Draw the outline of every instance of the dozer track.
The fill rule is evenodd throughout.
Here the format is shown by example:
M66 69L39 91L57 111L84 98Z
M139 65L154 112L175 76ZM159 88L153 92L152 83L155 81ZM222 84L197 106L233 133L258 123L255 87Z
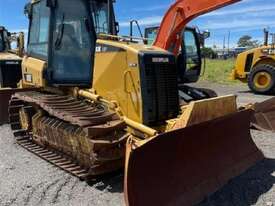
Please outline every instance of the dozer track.
M20 92L33 91L38 90L34 88L0 88L0 125L4 124L8 124L9 122L9 116L8 112L9 102L11 98L11 96L15 94L16 93Z
M70 96L66 96L51 94L46 94L39 92L22 92L14 94L10 101L9 112L11 127L14 133L17 143L24 148L56 166L83 180L117 170L122 168L124 163L125 149L125 144L128 137L125 131L125 125L115 113L111 113L104 106L88 102L77 100Z

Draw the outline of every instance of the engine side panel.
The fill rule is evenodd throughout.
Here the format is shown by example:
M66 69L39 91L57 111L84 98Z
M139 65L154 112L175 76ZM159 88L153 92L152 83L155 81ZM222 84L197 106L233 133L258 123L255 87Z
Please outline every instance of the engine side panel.
M123 48L104 43L99 43L97 46L94 71L93 87L98 95L99 95L110 101L114 101L118 104L120 108L122 113L127 116L136 121L141 122L141 102L139 78L139 71L137 67L137 60L134 58L138 56L135 55ZM128 66L129 62L133 62L133 67ZM133 59L132 61L128 59Z
M44 87L46 86L46 82L43 74L47 66L47 64L46 62L32 57L27 57L27 56L23 58L22 67L22 75L23 79L22 80L24 85L28 87Z
M97 45L94 71L93 88L97 94L110 101L115 101L118 105L123 116L140 123L150 126L157 125L164 122L169 119L175 118L178 115L179 107L177 81L177 71L175 57L170 53L151 47L147 47L143 45L138 46L134 45L111 41L107 41L99 40Z

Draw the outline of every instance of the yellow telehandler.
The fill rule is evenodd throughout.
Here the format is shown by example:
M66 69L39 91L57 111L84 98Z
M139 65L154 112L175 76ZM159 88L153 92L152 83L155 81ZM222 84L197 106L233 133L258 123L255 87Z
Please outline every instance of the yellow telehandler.
M269 44L269 33L265 28L264 33L265 38L263 46L246 51L238 55L235 66L230 77L234 80L239 80L245 83L248 83L249 88L255 93L260 94L275 94L275 34L272 34L272 42L273 43Z
M159 33L153 46L138 44L132 41L133 37L118 37L118 24L114 17L113 0L33 0L26 6L25 11L30 20L28 47L22 63L22 80L18 89L0 89L0 100L10 97L8 112L11 127L18 144L33 153L62 169L82 179L86 179L125 168L125 201L128 206L167 205L194 205L224 185L232 178L239 175L263 158L262 152L257 148L250 135L250 120L254 111L250 109L238 110L234 95L194 101L187 103L181 99L185 93L180 89L181 79L176 61L176 55L182 41L179 37L186 24L195 17L221 7L237 2L237 0L219 0L209 1L177 0L170 8L164 17ZM187 33L188 49L192 47L193 55L188 61L196 65L200 59L200 47L194 30Z

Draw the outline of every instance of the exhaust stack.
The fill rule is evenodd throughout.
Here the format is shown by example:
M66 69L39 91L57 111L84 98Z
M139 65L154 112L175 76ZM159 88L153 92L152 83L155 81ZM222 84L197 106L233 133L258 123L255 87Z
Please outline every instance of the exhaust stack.
M264 31L264 46L268 46L269 38L269 33L268 29L265 28Z

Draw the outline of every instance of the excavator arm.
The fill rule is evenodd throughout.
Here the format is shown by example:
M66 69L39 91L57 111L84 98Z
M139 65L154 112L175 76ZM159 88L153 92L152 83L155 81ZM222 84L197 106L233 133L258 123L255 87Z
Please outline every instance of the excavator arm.
M170 8L165 15L163 19L156 39L153 45L166 50L173 52L174 54L178 54L178 51L180 47L181 41L181 36L180 34L185 26L186 26L188 22L199 16L212 11L240 1L241 0L202 0L198 1L190 0L177 0Z

